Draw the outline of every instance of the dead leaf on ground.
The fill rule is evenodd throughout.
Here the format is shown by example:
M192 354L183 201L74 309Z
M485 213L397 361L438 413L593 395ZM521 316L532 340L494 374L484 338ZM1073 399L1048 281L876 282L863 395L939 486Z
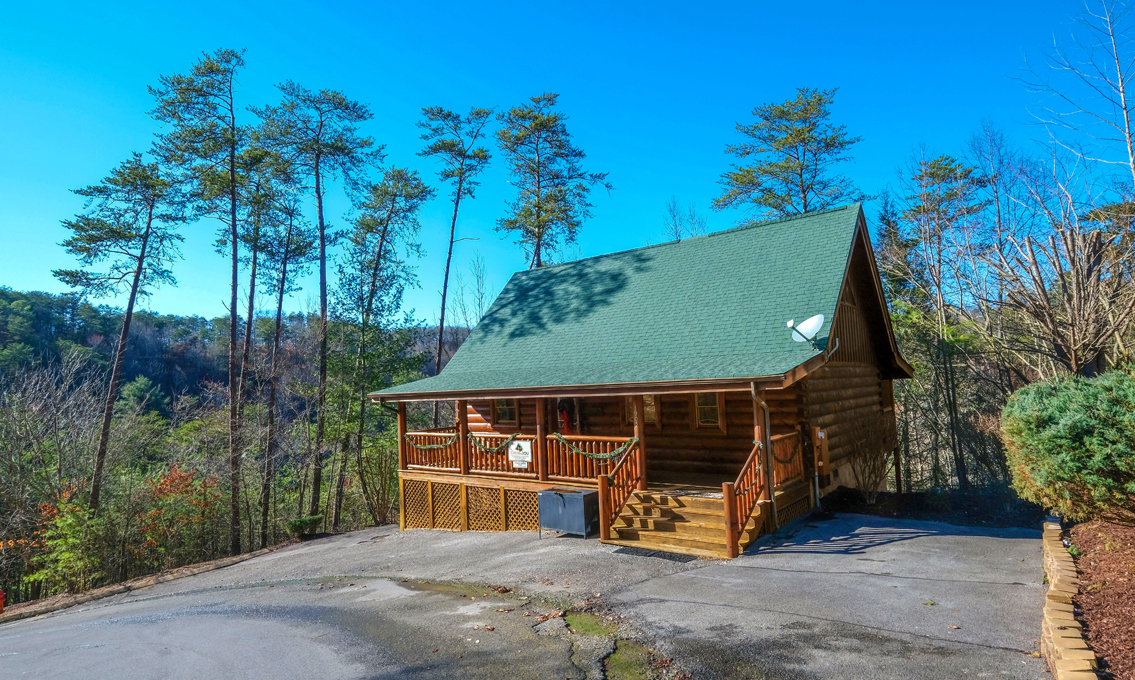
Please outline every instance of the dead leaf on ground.
M952 629L956 629L954 630L960 629L960 627L955 625L950 625L949 628Z
M513 609L509 608L500 608L496 610L499 613L507 613L513 611Z
M486 626L485 625L484 630L489 631L494 631L496 627L492 626Z
M504 586L498 585L492 585L488 587L500 594L510 593L512 590Z
M932 600L929 600L923 603L923 604L927 606L935 606L937 603Z

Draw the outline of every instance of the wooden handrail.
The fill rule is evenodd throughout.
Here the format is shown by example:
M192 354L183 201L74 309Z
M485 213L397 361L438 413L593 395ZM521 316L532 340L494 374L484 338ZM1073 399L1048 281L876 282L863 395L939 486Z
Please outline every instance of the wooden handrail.
M568 440L585 441L613 442L624 443L633 438L631 437L609 436L595 436L581 435L557 433L546 435L550 439L555 438L555 434L558 434Z
M410 435L418 435L441 434L451 434L457 431L457 427L453 426L449 426L447 427L432 428L408 432L405 434Z
M766 482L761 467L761 452L762 446L758 441L753 448L735 481L723 483L723 497L725 504L726 531L728 543L727 549L730 557L736 557L739 551L739 543L742 532L763 493Z
M636 443L630 447L616 463L609 474L598 476L598 482L600 513L600 537L604 540L610 539L611 526L634 491L639 488L640 468L638 458L641 454L641 447Z

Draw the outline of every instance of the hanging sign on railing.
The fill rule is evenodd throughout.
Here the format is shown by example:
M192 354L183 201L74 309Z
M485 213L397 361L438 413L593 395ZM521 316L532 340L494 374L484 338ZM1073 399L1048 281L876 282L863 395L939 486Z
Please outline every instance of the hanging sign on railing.
M515 440L510 446L508 452L508 458L513 467L527 469L532 459L532 440Z

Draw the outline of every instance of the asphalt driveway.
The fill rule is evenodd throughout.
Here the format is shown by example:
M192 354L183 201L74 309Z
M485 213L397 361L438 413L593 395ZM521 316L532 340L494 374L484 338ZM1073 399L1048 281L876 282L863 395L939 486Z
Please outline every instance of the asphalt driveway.
M961 528L943 524L843 515L825 521L802 521L734 561L699 560L649 553L566 537L537 539L535 533L488 534L370 529L304 543L222 569L0 627L0 673L3 677L104 678L391 678L402 677L541 678L602 678L602 660L613 648L611 637L583 635L544 615L589 601L623 619L617 637L639 640L675 662L660 673L672 677L687 671L695 678L1043 678L1044 662L1034 656L1044 598L1038 530ZM514 592L499 594L486 586L505 585Z

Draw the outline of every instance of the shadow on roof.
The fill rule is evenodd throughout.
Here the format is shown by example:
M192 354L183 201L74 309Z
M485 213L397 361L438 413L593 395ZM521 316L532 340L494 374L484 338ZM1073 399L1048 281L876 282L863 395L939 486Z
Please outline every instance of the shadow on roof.
M625 289L632 274L648 271L653 255L646 251L629 251L518 274L506 287L493 306L477 326L476 334L485 338L505 334L511 339L547 333L556 325L577 323L604 307L611 305L614 298Z

